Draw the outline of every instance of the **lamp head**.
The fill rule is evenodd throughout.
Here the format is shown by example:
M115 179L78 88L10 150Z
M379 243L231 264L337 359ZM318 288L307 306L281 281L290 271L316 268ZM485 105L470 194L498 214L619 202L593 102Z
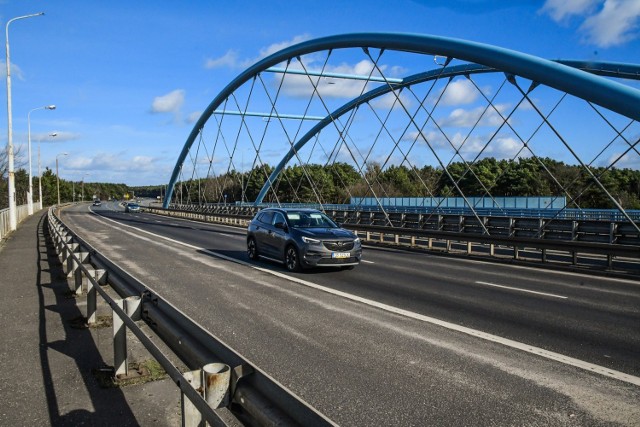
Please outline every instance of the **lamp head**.
M49 105L44 107L46 108L44 109L55 110L56 108L56 106L54 105Z
M54 132L55 133L52 133L48 136L55 137L58 135L58 134Z

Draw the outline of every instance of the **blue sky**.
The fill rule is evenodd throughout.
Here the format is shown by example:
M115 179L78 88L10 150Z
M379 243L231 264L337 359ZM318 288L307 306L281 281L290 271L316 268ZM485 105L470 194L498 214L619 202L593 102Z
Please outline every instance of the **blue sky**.
M25 146L27 139L27 114L31 109L55 103L56 111L38 110L30 114L35 173L37 142L41 141L43 166L54 168L56 153L69 152L61 161L61 175L69 179L95 181L141 185L166 183L195 120L221 89L247 66L281 48L303 40L330 35L355 32L408 32L453 37L491 44L547 58L594 60L637 63L640 49L640 0L557 0L539 1L457 0L332 1L256 1L234 2L200 1L152 1L0 0L0 21L5 25L10 18L43 11L45 16L17 21L10 25L14 145ZM6 145L6 100L0 108L0 144ZM6 99L5 62L2 54L2 99Z

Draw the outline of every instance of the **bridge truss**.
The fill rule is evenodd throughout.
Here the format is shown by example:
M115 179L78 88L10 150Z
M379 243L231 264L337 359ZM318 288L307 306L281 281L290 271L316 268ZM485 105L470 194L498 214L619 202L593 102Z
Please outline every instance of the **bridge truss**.
M479 218L479 201L505 212L504 195L548 196L550 206L560 199L563 207L554 211L560 217L565 210L614 209L640 232L631 211L640 207L640 123L640 65L568 61L553 61L493 46L448 38L410 34L349 34L312 40L284 49L252 65L224 88L205 110L191 132L176 163L164 203L188 204L237 203L254 205L300 203L324 206L364 200L386 213L389 197L411 197L427 201L430 212L442 211L446 198L456 197L468 213Z

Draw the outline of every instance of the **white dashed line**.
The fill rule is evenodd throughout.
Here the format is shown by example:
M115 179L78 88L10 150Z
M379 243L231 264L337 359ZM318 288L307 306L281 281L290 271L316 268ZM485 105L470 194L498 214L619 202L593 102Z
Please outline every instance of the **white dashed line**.
M546 296L563 299L567 299L569 297L559 295L546 293L535 291L507 286L495 284L487 282L480 281L476 281L475 283L480 284L487 286L495 287L523 292L541 295Z

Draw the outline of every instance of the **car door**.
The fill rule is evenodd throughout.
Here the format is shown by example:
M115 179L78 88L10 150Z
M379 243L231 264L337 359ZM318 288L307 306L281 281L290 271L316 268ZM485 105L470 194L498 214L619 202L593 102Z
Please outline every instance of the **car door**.
M273 217L272 224L272 232L269 237L271 241L271 245L273 252L274 256L278 259L282 259L284 252L285 247L287 240L287 233L284 229L275 227L275 224L282 223L287 224L286 220L283 214L279 212L275 212Z
M273 250L270 246L270 237L269 233L271 232L273 217L273 211L265 211L258 215L253 234L256 240L258 251L262 256L273 257Z

